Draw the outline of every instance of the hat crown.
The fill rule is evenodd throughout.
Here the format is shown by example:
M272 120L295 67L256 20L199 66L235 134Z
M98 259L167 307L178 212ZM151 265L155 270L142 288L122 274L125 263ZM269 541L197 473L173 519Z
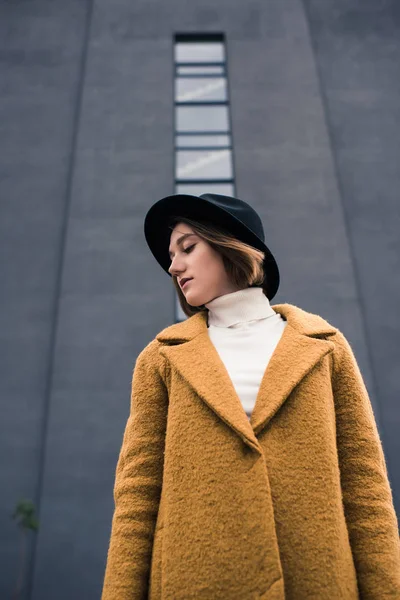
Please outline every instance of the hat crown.
M254 232L258 238L265 242L265 235L262 222L258 214L249 204L242 200L225 195L210 193L204 193L198 197L208 201L227 212L247 226L250 230Z

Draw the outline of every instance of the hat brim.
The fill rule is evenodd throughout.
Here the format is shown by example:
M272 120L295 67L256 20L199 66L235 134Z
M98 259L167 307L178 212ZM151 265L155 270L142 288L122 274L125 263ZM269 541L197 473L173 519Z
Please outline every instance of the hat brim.
M265 243L237 218L228 212L204 198L187 194L175 194L163 198L151 206L145 217L144 230L146 241L154 257L167 274L171 276L168 270L170 266L169 248L171 232L169 221L172 216L183 217L207 221L224 229L241 240L265 253L264 264L267 292L270 301L275 295L279 287L280 278L278 266L272 253Z

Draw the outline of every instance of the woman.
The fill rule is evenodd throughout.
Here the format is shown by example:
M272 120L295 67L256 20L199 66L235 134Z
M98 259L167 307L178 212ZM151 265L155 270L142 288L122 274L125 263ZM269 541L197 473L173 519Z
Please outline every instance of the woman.
M290 304L269 305L280 284L277 263L264 241L264 233L260 217L245 201L217 194L179 195L165 197L150 208L145 221L145 238L155 258L174 281L182 308L188 318L161 331L138 356L133 374L130 412L117 465L114 493L115 505L102 600L340 600L371 600L400 598L400 552L398 526L382 447L368 394L351 347L342 333L323 318Z

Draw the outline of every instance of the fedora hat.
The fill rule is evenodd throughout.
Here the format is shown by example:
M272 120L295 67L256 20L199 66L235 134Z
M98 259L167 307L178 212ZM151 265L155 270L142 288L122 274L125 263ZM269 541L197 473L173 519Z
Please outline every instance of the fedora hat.
M238 239L264 252L265 256L264 261L265 285L263 285L267 292L267 297L271 300L277 292L280 280L278 266L272 253L265 243L265 236L263 226L260 218L256 211L247 203L237 198L220 194L204 193L199 196L186 194L177 194L164 197L151 206L146 215L144 223L144 232L147 243L154 257L168 275L172 275L168 272L171 262L169 254L170 233L170 217L186 217L208 222L225 230Z

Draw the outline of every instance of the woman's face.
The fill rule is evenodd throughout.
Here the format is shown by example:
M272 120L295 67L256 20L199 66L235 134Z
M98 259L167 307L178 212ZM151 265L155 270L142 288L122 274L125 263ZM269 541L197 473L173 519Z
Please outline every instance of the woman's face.
M176 276L186 300L190 306L198 306L206 304L215 298L239 290L229 280L223 262L222 256L212 248L208 242L196 234L190 226L184 223L177 223L171 233L169 249L171 264L169 268L171 275ZM191 279L183 288L182 283L185 278Z

